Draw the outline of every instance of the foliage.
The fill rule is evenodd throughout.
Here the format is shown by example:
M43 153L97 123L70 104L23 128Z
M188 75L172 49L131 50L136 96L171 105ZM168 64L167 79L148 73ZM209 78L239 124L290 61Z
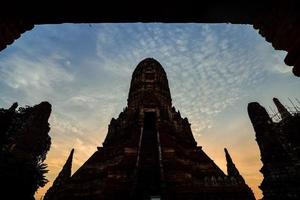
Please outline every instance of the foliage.
M11 195L13 199L34 199L33 196L35 192L39 187L43 187L48 181L45 176L48 171L47 166L43 161L44 161L51 144L51 139L48 133L50 129L49 127L48 120L51 110L51 105L44 102L33 107L26 106L25 108L20 108L16 110L17 106L16 102L10 109L0 109L0 121L5 123L0 124L0 184L5 186L3 192Z

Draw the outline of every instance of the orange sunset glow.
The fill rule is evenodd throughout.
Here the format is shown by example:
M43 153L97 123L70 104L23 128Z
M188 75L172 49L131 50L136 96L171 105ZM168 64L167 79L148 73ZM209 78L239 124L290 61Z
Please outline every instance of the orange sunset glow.
M257 31L246 25L212 24L162 24L158 23L140 24L93 24L89 26L85 24L38 25L30 33L26 33L0 55L0 84L1 88L0 107L8 108L12 102L18 101L20 106L33 105L46 100L53 106L49 121L50 127L51 146L45 161L49 170L46 176L49 182L34 195L37 200L42 198L61 170L72 148L75 148L72 170L72 174L80 168L105 140L111 118L117 118L119 114L126 106L132 73L139 62L147 57L152 57L159 61L164 68L168 77L172 103L191 124L192 132L197 143L214 162L227 174L226 162L224 148L228 149L237 168L258 199L262 198L262 191L258 188L264 178L259 171L262 166L259 149L255 137L255 133L247 112L247 103L257 101L264 105L273 107L272 99L275 95L288 105L287 97L295 98L300 95L296 79L284 65L284 52L276 51L258 35Z

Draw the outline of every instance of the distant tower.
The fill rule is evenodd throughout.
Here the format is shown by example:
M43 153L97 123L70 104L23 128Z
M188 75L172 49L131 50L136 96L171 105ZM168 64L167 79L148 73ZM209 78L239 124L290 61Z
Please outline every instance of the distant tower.
M261 160L263 164L261 171L264 176L264 180L261 184L260 188L263 192L263 200L293 200L300 199L300 167L300 139L299 135L300 131L300 116L298 115L292 116L287 110L279 101L277 98L273 98L274 102L283 120L277 123L273 122L267 113L264 107L262 107L258 102L249 103L248 108L248 113L256 134L256 138L261 154Z
M74 151L74 149L72 149L62 169L57 177L54 181L52 185L48 190L44 197L44 200L48 200L54 199L57 191L60 190L63 185L64 184L70 179L71 175L72 163Z
M87 199L92 200L96 199L113 200L125 199L142 200L156 199L171 200L196 199L210 200L214 199L223 200L233 199L238 200L255 200L254 196L251 190L242 179L233 163L229 159L229 166L234 172L234 177L227 175L210 159L196 142L193 136L188 118L182 118L180 112L173 107L166 73L158 61L148 58L139 63L133 73L126 107L119 115L117 119L112 119L109 125L107 135L103 144L83 165L56 193L52 200L78 200Z
M245 183L245 181L241 175L240 174L238 170L233 162L231 157L230 154L229 154L227 149L225 147L224 152L225 150L225 155L227 163L227 174L230 178L231 177L235 178L238 182L243 183Z

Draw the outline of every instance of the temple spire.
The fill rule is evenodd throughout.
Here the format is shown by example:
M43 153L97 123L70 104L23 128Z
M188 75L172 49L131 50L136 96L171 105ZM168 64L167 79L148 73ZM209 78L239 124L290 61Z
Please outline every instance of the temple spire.
M55 193L71 176L72 161L73 159L74 149L72 149L62 169L57 177L54 181L52 186L50 187L45 195L44 200L50 200L54 199Z
M272 121L270 117L265 108L260 105L260 104L256 102L252 102L250 103L249 103L247 108L249 117L254 126L256 125L263 124L268 124L272 122Z
M276 105L277 109L280 114L282 119L287 118L285 117L290 117L291 115L289 112L282 104L278 99L274 97L273 100L274 104Z
M167 75L165 71L161 65L158 61L152 58L146 58L139 63L133 72L129 91L128 98L128 108L133 109L141 106L152 107L158 106L160 105L165 106L171 108L172 102L171 95L168 83Z
M228 176L233 177L234 177L238 180L244 182L245 182L243 178L240 174L238 170L233 162L231 157L227 149L225 148L224 148L227 164L227 172Z
M74 149L72 149L67 160L57 178L66 179L70 177L71 177L72 159L73 160Z

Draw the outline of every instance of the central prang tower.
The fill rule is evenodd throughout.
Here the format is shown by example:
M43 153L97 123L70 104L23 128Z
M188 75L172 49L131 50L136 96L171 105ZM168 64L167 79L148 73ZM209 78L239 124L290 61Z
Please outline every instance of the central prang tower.
M70 174L72 153L56 180L45 196L45 200L81 200L86 199L90 200L107 199L111 200L122 199L148 200L152 199L175 200L190 200L194 199L215 200L255 200L254 195L235 166L227 150L225 150L228 170L227 175L211 160L197 144L194 138L187 118L182 118L179 112L173 106L166 73L158 61L148 58L139 63L133 73L128 98L128 105L120 114L117 119L112 119L109 125L107 135L103 144L84 164L80 169L71 176Z
M146 106L150 107L154 107L156 102L156 107L164 106L166 109L167 107L171 108L172 102L166 73L160 64L155 59L148 58L141 62L136 68L133 73L129 92L128 101L128 107L135 109L136 108ZM148 101L143 101L145 96Z

